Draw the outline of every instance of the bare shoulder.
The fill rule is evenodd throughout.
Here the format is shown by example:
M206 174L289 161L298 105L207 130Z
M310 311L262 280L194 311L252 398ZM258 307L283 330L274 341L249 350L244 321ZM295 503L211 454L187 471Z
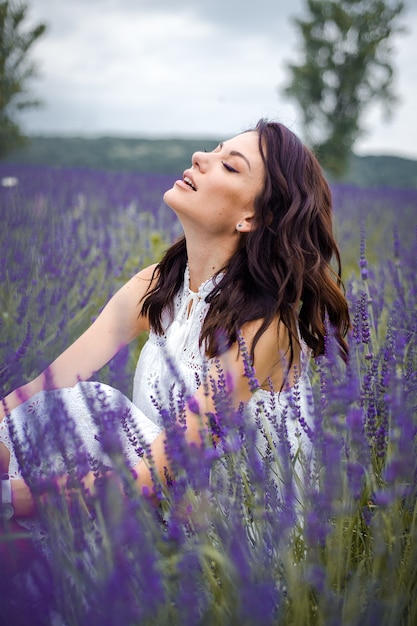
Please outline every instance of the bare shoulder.
M134 278L138 279L138 280L147 282L148 284L157 279L157 274L156 270L159 264L155 263L141 270L136 274L135 273Z
M146 294L152 287L157 275L156 268L157 270L157 264L153 264L143 269L131 277L121 288L112 299L119 300L132 301L136 307Z
M133 276L113 295L104 308L93 325L94 330L99 328L101 333L117 333L121 344L129 342L141 332L149 330L147 318L142 315L141 304L148 291L151 287L156 266L156 264L145 268Z
M263 352L276 354L277 349L281 349L288 344L289 336L288 331L284 325L280 321L279 317L277 315L267 328L262 333L257 342L257 347L255 349L255 356L258 351L263 353ZM263 320L259 319L247 323L242 329L242 334L246 344L250 347L254 338L262 326Z
M292 342L293 358L293 366L299 366L300 348L296 332L293 333L291 342L290 332L277 316L262 334L256 344L254 352L254 366L257 379L262 387L269 389L271 381L275 389L280 389L284 380L288 374L288 369L290 361L290 347ZM262 323L261 319L248 324L242 331L245 342L250 347L254 338Z

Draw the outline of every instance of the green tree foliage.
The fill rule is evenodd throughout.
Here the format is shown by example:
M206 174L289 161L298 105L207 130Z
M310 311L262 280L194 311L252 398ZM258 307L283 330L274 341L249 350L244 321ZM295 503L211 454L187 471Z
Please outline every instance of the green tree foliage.
M308 15L305 20L295 18L294 22L302 38L301 59L299 64L288 63L290 80L283 90L284 94L296 100L302 111L306 141L313 147L325 169L338 179L347 169L354 142L364 132L363 115L369 104L378 100L387 116L391 115L393 106L397 99L392 88L393 69L391 41L393 34L405 30L397 25L397 19L404 7L404 3L396 0L306 0Z
M36 65L28 59L28 54L33 44L44 32L47 27L43 24L39 24L32 28L25 31L21 30L27 16L27 5L8 0L0 2L0 158L24 140L23 136L16 118L16 113L26 108L36 106L40 103L28 96L27 83L36 73Z

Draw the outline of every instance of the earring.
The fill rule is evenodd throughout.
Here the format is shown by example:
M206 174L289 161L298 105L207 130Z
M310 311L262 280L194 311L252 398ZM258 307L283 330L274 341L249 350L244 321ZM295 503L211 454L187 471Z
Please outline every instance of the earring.
M242 226L243 225L239 223L238 225L237 223L237 229L240 229Z

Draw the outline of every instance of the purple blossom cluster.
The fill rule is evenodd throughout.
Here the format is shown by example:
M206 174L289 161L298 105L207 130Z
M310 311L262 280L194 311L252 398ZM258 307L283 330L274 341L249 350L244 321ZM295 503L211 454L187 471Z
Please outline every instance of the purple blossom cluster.
M163 482L153 473L157 505L148 493L138 493L123 453L122 438L127 435L152 469L149 448L127 415L117 414L100 396L99 442L115 470L109 476L106 466L90 460L60 399L52 399L45 430L33 428L23 437L14 434L22 472L38 501L42 532L28 570L13 577L3 575L0 587L0 622L15 624L190 624L253 624L302 626L309 624L414 625L417 621L416 571L417 565L417 454L417 285L416 192L365 190L334 187L336 226L342 251L354 247L357 261L345 283L352 315L349 362L342 363L329 324L325 355L312 362L314 421L312 428L302 420L298 386L293 387L291 410L283 416L277 411L275 394L258 405L255 423L247 421L245 411L232 409L228 372L219 372L218 382L204 382L217 408L201 448L186 444L183 415L186 404L198 415L199 407L186 396L163 410L171 472ZM0 188L3 222L0 332L2 393L40 370L47 361L78 334L118 285L140 266L155 259L178 232L178 226L159 199L171 180L147 175L0 167L0 178L16 176L19 185ZM139 347L120 353L102 376L129 395L133 362ZM289 443L288 424L294 419L312 445L312 458L301 448L294 454ZM67 482L64 493L48 472L45 460L60 455ZM88 468L96 474L96 494L86 491L80 480ZM258 384L248 360L246 371L254 390Z
M41 167L11 166L0 164L0 208L3 223L1 253L0 310L0 347L2 358L0 369L0 394L20 384L41 370L88 326L111 295L132 275L155 258L180 232L174 216L162 204L162 192L174 182L169 176L78 170L64 170ZM119 369L126 357L125 353L118 357L113 369ZM14 186L2 186L1 181L17 180ZM123 391L130 393L130 383L122 381Z

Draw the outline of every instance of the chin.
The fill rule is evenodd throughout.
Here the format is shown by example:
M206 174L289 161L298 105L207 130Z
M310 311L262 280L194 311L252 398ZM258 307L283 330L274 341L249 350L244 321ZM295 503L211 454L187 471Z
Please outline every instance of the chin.
M171 187L170 189L166 190L164 194L163 195L163 201L169 206L170 206L170 202L169 199L173 190Z
M170 208L174 210L178 207L179 203L175 188L173 187L169 189L163 194L163 200Z

